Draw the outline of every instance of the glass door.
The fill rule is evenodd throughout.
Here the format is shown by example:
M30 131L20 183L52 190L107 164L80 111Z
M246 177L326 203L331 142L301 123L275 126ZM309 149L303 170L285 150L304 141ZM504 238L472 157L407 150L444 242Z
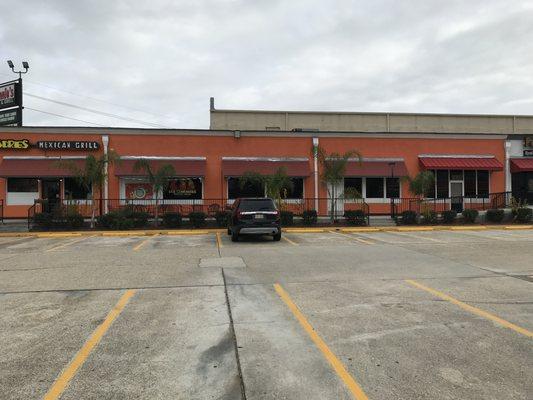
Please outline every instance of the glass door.
M43 206L43 211L47 212L51 212L60 205L60 179L43 179L41 189L42 194L41 196L43 200L47 200Z
M451 209L456 211L457 213L461 213L463 210L463 181L451 181L450 184Z

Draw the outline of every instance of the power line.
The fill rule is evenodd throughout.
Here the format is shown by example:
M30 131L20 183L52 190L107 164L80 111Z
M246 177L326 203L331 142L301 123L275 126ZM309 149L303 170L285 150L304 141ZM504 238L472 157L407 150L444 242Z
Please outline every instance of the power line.
M24 109L27 110L35 111L41 113L63 118L72 120L80 122L87 123L103 127L106 125L102 125L97 123L79 119L75 118L69 117L62 115L41 110L35 109L28 107L25 106Z
M64 102L41 96L35 95L24 91L24 95L64 106L73 108L105 116L118 119L145 125L153 127L162 128L169 128L169 127L155 123L151 123L127 117L124 117L116 114L108 113L101 111L77 105L70 103Z
M72 95L88 99L106 104L115 106L134 111L152 115L158 117L176 121L179 122L179 120L165 115L155 113L141 109L111 102L90 96L84 95L74 92L62 89L46 84L39 82L29 80L26 78L24 82L45 87L54 90L66 93ZM2 75L7 77L11 75L3 74Z

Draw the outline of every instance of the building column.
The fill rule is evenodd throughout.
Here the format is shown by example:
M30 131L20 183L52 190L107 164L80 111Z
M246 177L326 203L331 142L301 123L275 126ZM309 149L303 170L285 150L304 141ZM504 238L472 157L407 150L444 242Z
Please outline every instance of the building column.
M109 187L109 181L108 176L109 168L107 160L104 165L105 180L104 181L104 214L108 214L108 207ZM107 158L108 152L109 137L107 135L103 135L102 138L104 157ZM94 195L93 197L93 202L94 200Z
M505 144L505 191L507 192L511 192L512 190L512 178L510 168L510 161L511 145L511 141L506 139Z
M319 205L318 201L319 193L318 180L319 182L318 175L318 154L319 138L314 136L313 141L313 153L314 169L313 173L314 179L314 207L317 213L318 213L319 209Z

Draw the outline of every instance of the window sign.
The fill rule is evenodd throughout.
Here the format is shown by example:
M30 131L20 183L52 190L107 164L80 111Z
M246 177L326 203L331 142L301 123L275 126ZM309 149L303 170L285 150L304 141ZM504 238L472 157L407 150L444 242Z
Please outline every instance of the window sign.
M167 188L163 191L163 198L166 199L184 200L189 199L202 199L202 180L199 178L177 178L169 181Z
M154 198L153 188L151 184L147 183L125 183L125 190L127 199L136 200L148 200Z

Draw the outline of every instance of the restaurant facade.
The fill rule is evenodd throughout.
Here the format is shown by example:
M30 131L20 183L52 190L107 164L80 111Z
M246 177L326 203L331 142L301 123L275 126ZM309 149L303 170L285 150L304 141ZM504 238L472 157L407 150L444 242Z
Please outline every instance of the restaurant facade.
M271 112L253 111L215 110L211 105L211 130L55 127L0 127L0 198L3 202L3 218L26 218L33 203L45 200L67 204L88 205L95 201L100 203L100 212L105 212L135 201L148 201L154 198L154 191L143 172L133 169L137 159L147 159L154 168L167 164L173 165L176 174L160 195L162 205L176 210L191 204L206 212L223 208L240 196L264 196L265 188L257 184L241 184L238 178L249 172L271 174L283 167L292 180L292 188L284 192L285 202L294 205L294 210L315 209L322 215L327 215L330 208L327 187L321 183L321 167L314 150L318 145L327 153L344 153L350 150L357 150L363 158L349 160L344 180L336 189L339 199L347 188L358 190L372 214L389 214L391 198L411 198L405 177L428 169L435 174L435 189L427 196L442 199L465 197L482 201L491 194L513 191L527 201L533 192L533 119L528 116L519 128L507 129L500 117L488 118L493 124L473 129L471 121L461 129L462 116L445 116L456 120L448 127L440 123L437 128L404 124L395 127L394 116L401 117L405 114L349 114L356 122L342 122L342 126L321 126L333 113L322 113L322 120L313 113L297 126L280 126L270 120ZM100 156L110 152L118 154L121 161L107 165L107 182L93 194L79 184L71 170L64 167L59 160L71 160L81 167L88 155ZM380 117L388 115L387 125L366 121L364 117ZM345 198L336 206L349 210L351 200ZM282 121L286 122L292 116L284 115ZM422 120L428 114L418 114ZM264 121L257 127L257 120Z

